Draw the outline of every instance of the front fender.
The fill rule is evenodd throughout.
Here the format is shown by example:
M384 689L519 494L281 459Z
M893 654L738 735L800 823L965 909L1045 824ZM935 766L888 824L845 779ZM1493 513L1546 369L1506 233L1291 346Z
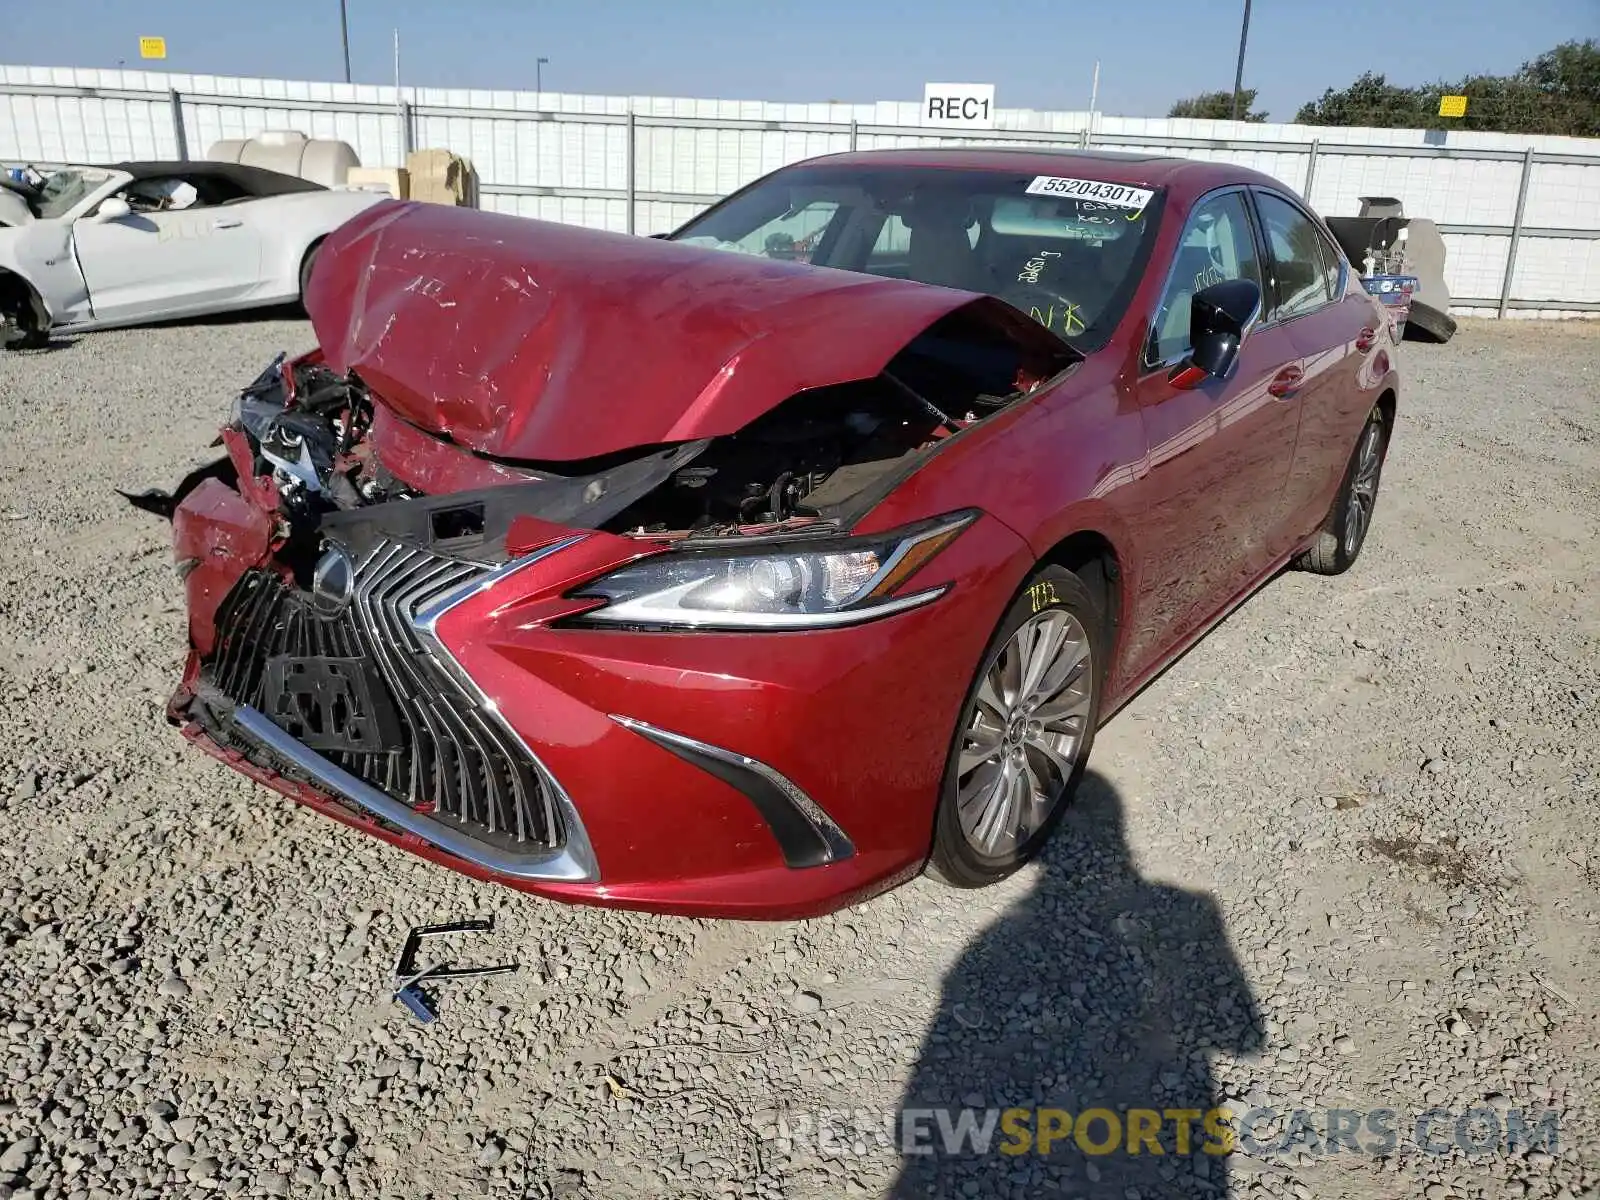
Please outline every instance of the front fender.
M72 248L71 225L60 221L37 221L15 230L0 231L0 275L11 275L25 284L43 329L89 318L89 297L85 281Z
M1020 589L1033 569L1067 538L1082 533L1097 534L1111 545L1121 571L1119 626L1127 628L1140 579L1135 486L1142 474L1145 439L1142 418L1116 385L1113 364L1090 362L1054 392L1026 400L968 430L935 453L855 527L858 533L885 529L969 507L977 507L1017 536L1019 553L1006 564L1010 586L1006 601ZM1003 602L994 614L996 622L1004 609Z

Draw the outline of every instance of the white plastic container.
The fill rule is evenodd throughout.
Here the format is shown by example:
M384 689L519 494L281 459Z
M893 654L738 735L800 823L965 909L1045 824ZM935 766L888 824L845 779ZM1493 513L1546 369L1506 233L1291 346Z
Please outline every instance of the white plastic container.
M207 160L240 163L300 177L327 187L341 187L345 185L349 171L362 165L353 148L345 142L328 139L312 139L297 130L268 130L251 139L227 139L213 144L206 153Z

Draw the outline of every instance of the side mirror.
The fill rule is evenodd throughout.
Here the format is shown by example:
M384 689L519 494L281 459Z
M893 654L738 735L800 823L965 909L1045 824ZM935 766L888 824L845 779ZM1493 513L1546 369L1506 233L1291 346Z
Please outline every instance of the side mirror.
M94 223L105 223L122 219L132 215L132 210L127 201L115 195L102 201L93 215Z
M1202 289L1191 298L1190 356L1172 370L1169 379L1178 388L1191 389L1211 378L1224 379L1231 371L1243 341L1260 317L1263 295L1259 285L1251 280L1238 279L1224 281Z

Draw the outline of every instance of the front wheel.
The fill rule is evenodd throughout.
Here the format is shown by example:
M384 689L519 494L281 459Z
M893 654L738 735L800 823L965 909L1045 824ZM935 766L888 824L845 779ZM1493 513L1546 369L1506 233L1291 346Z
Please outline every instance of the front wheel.
M928 871L948 884L965 888L982 887L1007 877L1036 855L1055 828L1081 778L1097 726L1107 653L1105 618L1097 598L1078 576L1058 566L1045 566L1030 578L996 630L964 705L944 774Z
M31 289L16 276L0 275L0 349L13 350L43 349L50 344L50 331L48 322L40 319L41 305L36 307Z
M8 322L0 320L0 349L17 351L48 348L51 339L48 329L43 328L34 323L26 323L19 321L13 326Z

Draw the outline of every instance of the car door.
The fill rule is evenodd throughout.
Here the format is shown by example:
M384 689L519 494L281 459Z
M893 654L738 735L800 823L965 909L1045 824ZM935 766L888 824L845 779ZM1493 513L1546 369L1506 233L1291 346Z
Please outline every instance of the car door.
M1206 195L1190 210L1145 346L1136 394L1147 437L1148 473L1142 482L1144 522L1153 547L1141 576L1142 616L1129 661L1145 662L1162 647L1184 639L1272 564L1275 531L1283 521L1284 490L1297 434L1292 385L1302 364L1288 330L1267 320L1259 324L1243 339L1234 370L1224 379L1210 379L1188 390L1174 386L1168 375L1189 353L1189 305L1196 291L1227 279L1247 279L1263 285L1259 243L1244 188L1230 188Z
M1299 428L1286 495L1285 551L1305 538L1321 523L1364 418L1367 401L1359 382L1363 360L1386 336L1385 325L1366 291L1351 285L1351 273L1343 254L1295 199L1272 189L1253 188L1279 320L1289 329L1300 355L1304 373L1299 398Z
M111 321L201 311L224 306L247 295L258 283L261 264L261 236L232 205L208 205L200 198L190 207L179 210L136 212L109 221L92 214L74 224L74 249L89 290L96 320Z

